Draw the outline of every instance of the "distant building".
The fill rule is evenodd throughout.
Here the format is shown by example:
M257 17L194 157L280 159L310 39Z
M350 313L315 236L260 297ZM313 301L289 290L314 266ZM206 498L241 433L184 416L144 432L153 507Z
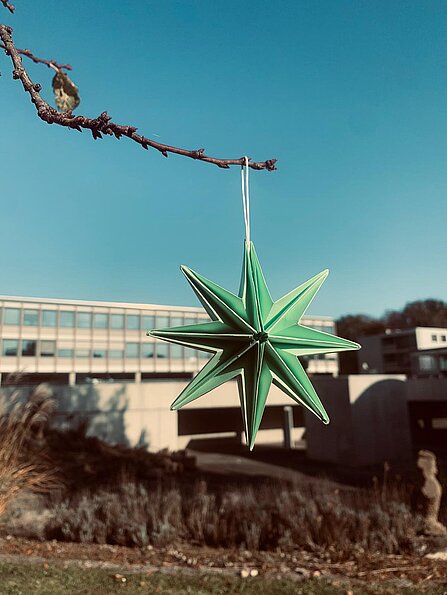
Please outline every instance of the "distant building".
M428 370L429 357L433 365L432 370L439 369L446 364L441 356L441 350L447 350L447 329L432 327L416 327L411 329L395 331L388 331L383 334L363 337L359 339L362 349L357 352L358 370L360 374L395 374L418 375L430 375L422 370ZM438 362L438 369L433 363L435 358ZM439 358L435 355L439 349Z
M147 330L195 323L210 320L203 308L96 301L92 302L74 300L0 296L0 334L1 340L0 371L3 381L8 374L23 372L30 383L45 381L60 384L72 384L108 380L141 382L145 380L165 378L189 378L201 368L209 357L208 353L162 342L146 336ZM325 354L308 357L306 363L309 374L338 375L338 354ZM328 317L309 317L302 319L302 324L331 333L335 332L334 321Z

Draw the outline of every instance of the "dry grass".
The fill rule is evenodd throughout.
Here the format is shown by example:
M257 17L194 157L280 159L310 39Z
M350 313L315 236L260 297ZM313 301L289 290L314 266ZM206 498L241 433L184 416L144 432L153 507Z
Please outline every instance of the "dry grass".
M2 392L0 399L0 516L4 513L11 501L24 491L45 492L60 484L57 479L56 474L46 457L43 436L43 430L54 408L54 403L45 385L39 385L25 401L19 391Z

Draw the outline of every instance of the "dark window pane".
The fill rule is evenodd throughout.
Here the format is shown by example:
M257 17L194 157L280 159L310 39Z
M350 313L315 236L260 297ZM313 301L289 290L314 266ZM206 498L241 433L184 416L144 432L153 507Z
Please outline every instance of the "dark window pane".
M34 310L26 309L24 310L23 321L23 325L26 326L37 326L38 324L38 310Z
M72 328L74 327L74 312L68 311L61 311L60 314L60 325L61 327Z
M102 313L95 313L93 319L93 324L94 328L99 329L104 329L108 328L108 314Z
M139 344L137 343L127 343L126 345L126 349L125 354L126 358L138 358L139 356Z
M124 327L124 315L120 314L112 314L111 317L111 328L114 329L123 329Z
M137 315L127 315L127 329L130 330L139 330L140 326L140 317Z
M18 340L5 339L4 341L3 339L3 355L6 356L17 356L18 354Z
M419 356L419 367L420 371L428 372L433 371L434 371L436 367L435 365L435 361L434 357L430 356L424 356L426 355L422 356Z
M32 340L22 340L22 356L35 356L36 354L36 341Z
M40 355L43 357L54 357L55 355L55 341L47 340L42 340L41 342L40 351Z
M48 310L43 310L42 313L42 325L46 327L54 327L56 326L57 318L57 313L56 311Z
M110 351L109 349L109 358L117 359L119 358L123 358L124 356L124 351L122 350L111 349Z
M107 353L105 349L94 349L93 352L93 358L105 358L107 355Z
M154 316L152 315L145 315L142 317L143 321L143 329L147 331L150 330L152 330L155 326L154 320Z
M91 313L83 312L78 312L77 315L77 328L83 328L87 329L91 328L91 325L92 317Z
M20 311L19 309L11 308L5 308L4 313L4 324L9 325L19 325L20 321Z
M63 357L72 358L74 353L73 350L74 349L59 349L58 352L58 357Z

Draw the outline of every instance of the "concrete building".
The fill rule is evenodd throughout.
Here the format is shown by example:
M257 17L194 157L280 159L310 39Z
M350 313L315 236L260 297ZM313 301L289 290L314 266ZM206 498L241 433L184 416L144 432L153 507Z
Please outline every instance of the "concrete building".
M332 421L326 427L306 411L305 416L307 455L310 459L346 466L364 466L381 464L385 461L399 463L412 460L419 449L430 449L442 456L447 455L447 378L407 378L403 375L376 375L370 374L345 376L334 378L317 377L314 382Z
M359 341L363 348L357 353L359 373L384 374L417 374L418 368L412 361L412 354L418 354L423 355L430 350L447 348L447 328L417 327L412 329L386 332L384 334L362 337ZM421 362L427 361L422 358Z
M152 449L185 447L190 441L214 437L243 440L242 421L236 382L228 383L179 412L170 412L170 405L194 374L203 367L209 357L206 353L159 341L145 335L148 329L176 326L210 320L202 308L108 302L93 302L1 296L0 301L0 332L1 340L0 363L1 383L5 388L10 374L23 373L22 384L51 383L57 403L57 415L61 424L71 423L78 418L89 418L91 432L113 442L141 443L147 441ZM299 439L303 432L303 410L278 389L272 388L258 442L282 442L283 405L292 405L295 424L294 439ZM338 375L338 354L312 356L306 361L308 374ZM303 324L331 333L335 332L334 321L328 317L308 317L302 320Z
M1 336L0 369L2 380L0 392L8 396L10 389L5 381L10 373L25 372L25 383L51 382L57 404L57 418L60 425L69 425L81 418L89 419L89 432L112 442L149 445L152 450L167 448L175 450L213 439L243 441L242 420L236 381L229 382L178 411L170 411L170 404L205 362L206 354L156 341L145 336L145 331L154 327L168 327L209 319L202 308L175 307L141 304L6 297L0 298L0 332ZM292 440L300 440L306 430L307 454L312 459L346 465L366 465L410 459L416 448L429 448L436 451L447 447L447 378L408 378L402 374L391 374L397 364L406 366L414 350L422 357L435 357L439 370L446 368L446 329L419 329L362 340L369 370L380 367L389 374L368 374L338 377L338 360L335 353L308 360L308 373L331 418L331 424L325 426L276 387L271 388L257 443L282 443L284 406L292 406L293 423ZM307 317L302 323L330 332L335 332L333 320L326 317ZM420 371L429 361L418 359Z
M88 302L84 301L0 296L0 335L1 339L0 372L3 378L10 373L24 372L30 382L45 381L60 384L73 384L92 381L111 380L143 381L158 378L189 378L203 366L209 356L206 352L201 352L178 345L165 343L146 336L146 330L196 323L210 319L202 308L110 302ZM309 373L337 375L338 371L337 353L312 356L307 363ZM306 325L331 333L335 332L334 321L328 317L306 317L302 322Z

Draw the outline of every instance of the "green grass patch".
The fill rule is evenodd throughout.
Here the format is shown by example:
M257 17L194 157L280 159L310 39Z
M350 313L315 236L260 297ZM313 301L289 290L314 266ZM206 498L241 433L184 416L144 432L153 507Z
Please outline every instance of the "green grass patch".
M394 593L409 595L423 592L437 595L445 592L445 587L431 588L427 585L425 589L409 588L394 589L388 585L361 585L357 583L353 586L346 581L338 581L330 582L323 579L315 579L299 582L289 579L267 579L260 577L243 579L226 575L213 574L197 571L193 573L177 572L170 574L158 572L152 573L133 573L108 569L75 567L64 568L60 565L52 565L47 568L42 564L22 563L2 563L0 567L0 595L62 595L66 594L87 595L100 595L120 593L135 594L194 595L222 595L226 594L255 595L262 593L273 595L345 595L350 589L357 595L365 594Z

